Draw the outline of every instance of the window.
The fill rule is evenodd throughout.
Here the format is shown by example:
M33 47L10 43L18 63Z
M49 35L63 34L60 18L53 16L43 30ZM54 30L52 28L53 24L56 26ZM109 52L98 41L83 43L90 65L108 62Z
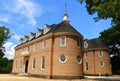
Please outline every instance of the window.
M59 58L59 60L61 63L65 63L67 59L67 57L63 54L61 54Z
M90 69L88 67L88 63L86 61L86 70Z
M66 37L64 36L63 35L60 39L60 46L66 46Z
M34 44L34 52L36 49L36 44Z
M101 61L99 65L99 66L103 67L104 66L104 62Z
M99 56L102 57L103 55L102 51L99 51Z
M42 44L42 48L45 49L46 47L46 40L43 40Z
M85 40L84 44L84 48L87 48L88 46L88 44Z
M41 70L44 70L45 66L45 57L43 56L41 60Z
M34 57L32 65L32 69L35 69L35 59Z
M22 59L20 62L20 68L22 68Z
M82 59L80 55L78 55L77 58L78 63L81 64L82 63Z
M77 39L77 46L80 47L80 39Z
M17 61L16 59L15 69L17 69Z
M29 45L27 48L28 52L29 50Z
M85 58L89 57L88 56L88 53L86 51L84 54Z

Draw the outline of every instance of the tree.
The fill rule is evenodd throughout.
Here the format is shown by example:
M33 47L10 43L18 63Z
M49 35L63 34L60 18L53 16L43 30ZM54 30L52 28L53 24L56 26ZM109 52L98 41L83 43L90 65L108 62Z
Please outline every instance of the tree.
M89 14L92 15L97 13L97 17L93 19L96 21L100 20L101 19L106 19L111 18L112 19L112 23L115 24L119 24L120 26L120 0L76 0L78 1L82 4L84 1L86 3L86 7Z
M4 55L4 53L2 49L4 48L3 45L7 40L8 39L10 38L12 34L11 35L10 29L5 27L6 26L0 26L0 73L3 73L10 72L12 67L12 60L10 60L7 58L3 57Z
M101 31L99 38L103 43L107 45L110 50L110 54L116 56L120 56L120 26L118 25L114 25L116 26L112 26L112 27L108 29L103 31L102 33Z
M6 26L0 26L0 59L3 58L4 54L2 51L3 45L5 42L6 41L8 41L6 40L10 38L12 34L10 33L10 29L5 27Z

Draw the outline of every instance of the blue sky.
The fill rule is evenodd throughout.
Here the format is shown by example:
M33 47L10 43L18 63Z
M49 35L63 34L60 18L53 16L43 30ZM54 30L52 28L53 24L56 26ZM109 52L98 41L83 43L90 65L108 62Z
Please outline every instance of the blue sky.
M5 56L11 59L14 55L14 47L19 44L19 39L20 37L24 37L24 35L29 35L30 32L35 32L37 28L38 28L42 29L45 23L46 24L50 25L55 23L56 24L60 23L64 14L65 8L65 2L67 5L67 12L69 16L70 22L70 24L86 38L90 39L99 37L99 32L100 32L110 27L110 20L100 20L98 23L94 22L93 18L97 16L95 15L92 16L88 14L84 4L81 5L77 0L59 0L61 1L55 0L0 0L0 26L4 25L5 26L9 28L10 28L11 32L14 33L14 36L13 36L8 40L4 46L6 47L6 49Z

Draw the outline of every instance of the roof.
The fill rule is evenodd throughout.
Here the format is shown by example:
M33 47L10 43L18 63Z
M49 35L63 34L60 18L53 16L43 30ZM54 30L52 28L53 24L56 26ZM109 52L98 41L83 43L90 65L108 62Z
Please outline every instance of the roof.
M80 34L82 36L77 30L73 28L74 27L70 25L69 22L63 21L62 22L56 25L56 24L51 25L51 28L49 32L48 33L54 32L52 33L64 32L68 32Z
M66 21L62 21L61 23L58 24L47 25L50 29L47 33L44 34L43 32L44 32L44 29L41 29L41 30L40 29L36 29L42 31L42 33L40 34L40 36L36 37L36 33L32 33L35 37L32 40L28 40L27 42L31 41L39 37L46 35L46 34L49 34L49 33L58 33L58 32L70 32L70 33L76 33L83 37L76 29L73 28L74 27L69 24L69 22ZM29 38L29 36L25 36L25 37ZM25 43L22 43L20 45ZM26 42L25 42L26 43Z
M84 41L85 43L85 40L88 45L88 47L87 48L83 48L87 50L88 49L108 49L105 44L102 43L99 39L95 38L93 39L89 39L91 40L85 39Z

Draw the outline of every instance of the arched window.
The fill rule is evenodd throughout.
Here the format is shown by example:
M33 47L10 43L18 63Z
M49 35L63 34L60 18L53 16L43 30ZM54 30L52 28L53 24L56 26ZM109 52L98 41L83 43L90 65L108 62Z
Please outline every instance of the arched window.
M43 56L41 60L41 70L44 70L45 66L45 57Z
M60 41L60 46L66 46L66 37L65 36L61 36Z
M34 57L32 65L32 69L35 69L35 59Z
M89 69L88 64L88 62L86 62L86 70L88 70Z
M81 39L77 38L77 46L80 47L80 40Z
M102 51L99 51L99 56L102 57L103 55Z

